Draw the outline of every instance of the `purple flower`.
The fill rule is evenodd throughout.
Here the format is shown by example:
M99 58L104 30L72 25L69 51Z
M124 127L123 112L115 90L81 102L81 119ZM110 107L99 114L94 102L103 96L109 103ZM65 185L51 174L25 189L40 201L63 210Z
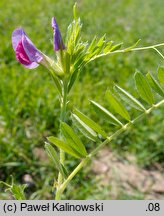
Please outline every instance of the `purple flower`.
M52 27L54 31L54 50L57 51L65 49L65 46L63 42L59 28L55 18L54 16L52 19Z
M19 29L15 29L12 34L12 45L16 55L16 59L22 64L26 67L31 69L36 68L43 59L43 54L39 51L28 37L22 28L17 28Z

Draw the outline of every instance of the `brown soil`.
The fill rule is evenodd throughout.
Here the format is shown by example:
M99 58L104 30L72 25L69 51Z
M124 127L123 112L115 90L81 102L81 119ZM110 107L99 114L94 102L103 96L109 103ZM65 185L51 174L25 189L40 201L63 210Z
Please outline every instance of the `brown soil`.
M163 169L161 165L157 163L157 169L151 170L144 169L138 166L136 162L135 157L129 154L126 159L121 159L108 149L106 148L101 151L97 157L92 163L92 170L96 176L101 186L105 187L108 185L112 186L109 192L111 199L118 199L120 192L120 190L127 194L131 196L135 196L137 192L144 195L144 199L164 199L164 178Z

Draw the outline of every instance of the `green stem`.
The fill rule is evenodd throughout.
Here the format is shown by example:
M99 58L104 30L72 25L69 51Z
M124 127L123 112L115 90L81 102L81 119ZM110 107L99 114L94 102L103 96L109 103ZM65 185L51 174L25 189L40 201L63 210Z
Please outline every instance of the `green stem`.
M63 81L62 90L61 106L60 122L61 125L61 122L65 121L66 116L67 100L67 82L65 81ZM56 195L55 199L58 200L62 199L61 198L60 187L63 181L63 177L59 171L58 178L57 186ZM60 162L64 167L65 157L65 153L61 148L60 150ZM62 137L61 130L60 128L60 138Z
M163 100L158 103L153 105L152 107L148 109L143 113L133 120L128 123L124 125L117 131L109 137L107 137L107 139L98 146L84 159L79 163L79 164L67 178L62 184L60 187L59 192L61 195L69 183L73 178L85 165L100 149L109 143L120 134L124 131L128 129L128 128L139 120L144 116L148 114L154 109L164 104L164 100Z
M164 57L162 53L156 48L155 47L153 48L164 60Z
M59 192L61 195L69 183L73 178L85 165L90 159L90 155L89 155L84 159L79 163L79 164L68 177L63 183L60 188L59 191Z
M156 47L159 47L164 46L164 43L160 43L162 44L158 44L149 46L142 47L129 49L127 52L127 48L120 50L112 51L114 52L103 53L92 58L88 61L88 63L98 58L111 54L122 53L134 51L138 51L151 49L155 50L163 59L163 56Z

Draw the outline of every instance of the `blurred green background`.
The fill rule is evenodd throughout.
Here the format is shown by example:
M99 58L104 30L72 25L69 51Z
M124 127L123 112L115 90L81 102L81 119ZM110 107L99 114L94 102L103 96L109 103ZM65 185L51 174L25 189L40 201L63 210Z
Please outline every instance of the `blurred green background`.
M53 83L47 71L40 67L34 70L27 70L15 60L15 56L11 44L11 35L13 30L17 27L22 26L25 30L27 34L34 43L38 49L53 58L54 53L52 43L52 37L51 18L55 15L64 39L68 24L72 21L72 8L75 2L71 0L26 0L22 1L14 0L1 0L0 3L0 180L10 183L11 179L10 175L13 175L17 183L23 183L25 174L29 174L33 179L27 190L27 198L50 199L54 198L51 188L53 182L53 178L57 173L53 166L46 160L43 149L46 136L57 133L59 123L58 120L60 109L56 90L54 88ZM96 35L101 36L106 33L108 39L117 42L115 43L124 42L123 48L135 43L141 37L140 46L152 45L163 42L164 28L164 15L163 11L164 5L164 0L149 0L145 1L139 0L78 0L78 12L83 24L82 38L89 41ZM71 100L70 107L75 106L82 111L94 118L94 113L90 109L88 99L92 99L103 104L105 90L110 87L113 81L134 93L134 87L133 76L136 68L145 74L149 71L153 73L157 70L158 66L163 64L162 59L153 50L146 51L114 55L115 56L101 58L90 64L83 70L70 96ZM162 124L163 120L162 112L162 108L153 112L150 116L139 123L128 132L122 135L109 146L110 149L123 157L128 152L136 156L138 166L149 168L153 167L155 163L162 163L164 160L164 155L162 149L163 142L162 137L164 132ZM70 199L111 199L104 189L97 187L98 183L88 166L75 177L63 198ZM4 192L4 187L0 187L0 199L8 199L9 195ZM67 165L71 170L75 165L77 161L73 161L68 156ZM134 198L139 199L140 197L136 196L129 196L118 194L118 199ZM107 125L104 125L105 129L108 130ZM87 147L94 148L94 145Z

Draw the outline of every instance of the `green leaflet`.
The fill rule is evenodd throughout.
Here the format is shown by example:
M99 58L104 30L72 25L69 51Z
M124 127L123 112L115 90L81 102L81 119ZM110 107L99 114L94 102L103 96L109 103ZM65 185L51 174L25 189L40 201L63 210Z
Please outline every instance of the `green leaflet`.
M87 54L89 52L92 52L97 43L97 37L95 36L89 46L87 50Z
M75 113L77 117L78 116L79 119L83 122L89 127L93 130L100 134L104 137L107 137L107 134L102 130L101 126L100 126L92 120L78 110L76 108L74 111L74 115Z
M154 98L150 87L146 79L140 72L136 72L134 76L135 78L136 86L139 94L141 98L147 102L147 103L152 105L154 102Z
M24 191L26 187L26 185L17 185L13 184L11 188L9 189L12 193L16 199L17 200L26 200L25 196Z
M71 73L71 77L68 85L68 92L70 92L70 91L78 76L79 72L78 68L77 71L76 69L72 75Z
M158 70L158 78L162 86L164 86L164 67L159 67Z
M70 40L73 29L73 22L68 26L67 31L66 38L66 42L67 48L69 45L69 53L70 53L72 48L71 45Z
M116 112L119 114L124 118L129 121L130 119L130 118L129 114L122 103L108 90L106 93L106 97L108 100L110 104L115 111Z
M70 71L70 56L68 52L65 52L64 55L64 60L65 58L64 65L64 71L67 75Z
M10 191L12 193L16 200L26 200L25 193L26 192L24 192L27 186L26 184L18 185L17 186L14 182L14 180L13 176L11 176L12 180L12 181L11 185L7 184L6 182L0 181L0 185L1 183L4 184L6 187L7 185L7 187L6 191Z
M82 61L85 54L85 50L87 45L87 43L82 42L78 42L78 43L75 48L74 52L71 57L71 62L72 68L76 69L79 68L79 65L81 61ZM72 74L74 70L71 70Z
M55 165L56 167L63 176L65 178L67 175L67 173L65 169L61 163L60 164L59 158L56 151L55 150L49 143L45 143L45 148L48 155L51 160Z
M99 40L97 43L97 47L101 47L102 48L106 40L106 35L103 35Z
M72 147L67 143L55 137L51 136L46 138L49 140L48 141L55 145L59 148L71 155L77 158L81 158L84 156L80 154L74 149L72 149Z
M81 23L80 18L73 20L73 22L68 26L66 39L66 43L67 51L70 55L71 57L74 52L75 48L75 47L79 38L79 35L82 27Z
M67 143L69 143L69 145L70 145L72 149L74 149L80 154L85 157L87 154L85 147L82 142L79 138L74 132L70 126L63 122L61 124L61 130L64 137Z
M114 42L112 41L110 41L106 43L103 51L105 54L109 52L110 52L112 45Z
M117 44L111 47L112 48L108 51L111 52L115 51L119 49L120 49L123 43L118 43L120 44Z
M159 95L164 96L164 91L160 85L150 73L148 73L147 72L146 77L149 83L153 90L159 94Z
M104 118L104 119L109 120L112 124L117 125L121 125L122 127L122 124L115 116L102 106L94 101L90 100L92 101L90 101L96 112L98 114Z
M73 12L74 18L76 21L77 17L77 4L76 1L73 7Z
M119 94L121 99L123 100L129 105L136 109L141 111L145 111L145 109L143 105L129 93L120 87L116 85L115 84L114 89L118 94Z
M132 49L136 47L141 40L142 39L138 39L136 42L136 43L129 47L124 50L124 52L128 52L132 50Z
M100 54L100 53L103 49L106 42L105 39L105 35L104 35L98 40L97 41L97 37L94 37L92 41L87 50L84 60L85 61L87 62L88 61L92 58L93 58L99 54Z
M61 97L62 95L62 86L59 78L52 72L51 71L51 75L54 82L56 89L57 87L58 92L60 95Z
M72 118L73 122L78 129L82 134L88 138L93 141L97 141L98 138L96 132L94 131L82 121L80 119L77 115L73 114L72 113Z

